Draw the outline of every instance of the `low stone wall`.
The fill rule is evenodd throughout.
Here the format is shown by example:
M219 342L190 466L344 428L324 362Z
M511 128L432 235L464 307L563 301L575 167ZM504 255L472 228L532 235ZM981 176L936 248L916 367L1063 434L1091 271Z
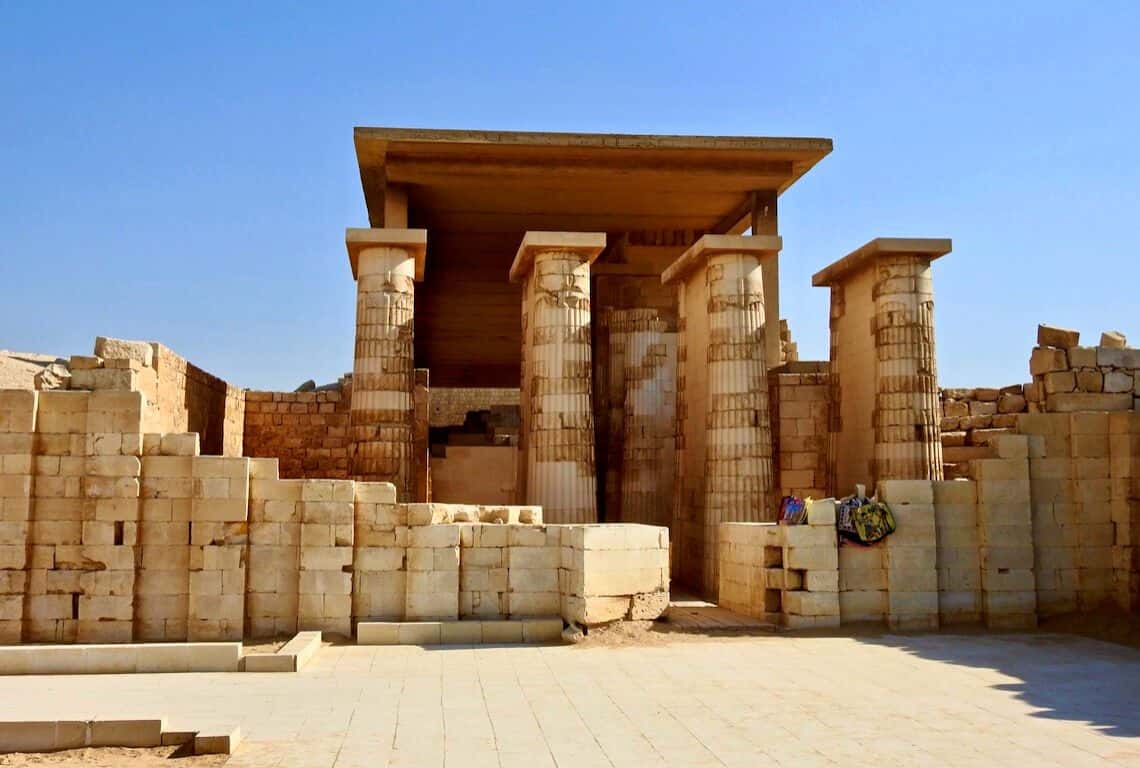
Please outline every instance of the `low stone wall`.
M1140 605L1140 412L1019 414L1016 434L995 435L988 456L968 462L969 479L938 481L882 481L877 488L878 497L890 505L899 529L870 547L842 540L837 546L838 618L843 624L870 621L901 629L932 629L942 625L979 622L998 629L1034 627L1039 616L1095 610L1109 605L1135 612ZM792 537L817 537L814 526L723 524L721 528L721 603L735 610L771 619L775 613L791 627L786 597L809 583L787 559ZM794 600L820 606L825 599L800 597ZM836 547L836 532L826 528L826 541Z
M543 526L540 508L397 503L393 484L331 479L280 479L277 460L199 455L198 435L144 432L148 404L142 392L2 390L0 398L0 642L100 642L232 640L319 630L350 634L359 620L557 617L588 624L628 617L653 618L665 610L668 600L668 531L650 526Z
M719 529L719 604L724 608L777 623L790 628L819 628L840 626L839 582L834 499L825 499L813 503L809 510L807 525L787 526L776 523L722 523Z
M351 442L349 431L351 384L342 380L337 387L307 392L281 392L247 391L244 427L244 453L252 458L278 458L281 476L285 478L321 478L344 479L349 478L349 457Z

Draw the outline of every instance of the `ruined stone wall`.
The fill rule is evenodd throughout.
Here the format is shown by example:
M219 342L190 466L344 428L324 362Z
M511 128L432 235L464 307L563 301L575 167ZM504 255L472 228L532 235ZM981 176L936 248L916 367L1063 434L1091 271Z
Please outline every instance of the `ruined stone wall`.
M244 392L189 362L162 344L152 343L157 384L153 403L159 416L158 422L152 425L152 431L160 433L197 432L201 437L202 450L210 454L229 456L241 456L244 425Z
M285 478L321 478L344 479L349 478L350 418L351 381L342 380L336 388L305 392L279 392L247 391L244 427L244 454L250 457L279 459L280 475Z
M803 362L786 364L769 372L771 420L773 432L777 495L781 497L790 495L820 499L829 496L831 484L828 460L828 440L830 405L830 382L826 363Z
M1017 414L1028 412L1029 406L1025 393L1026 385L1013 385L1001 388L940 389L942 411L941 436L945 477L953 479L968 476L969 461L992 456L992 443L997 436L1016 432Z
M1030 360L1030 371L1034 381L1027 390L1028 398L1037 410L1048 412L1110 411L1137 410L1140 403L1140 350L1127 347L1124 336L1113 332L1102 334L1100 347L1079 347L1079 332L1042 325L1038 331L1038 346L1033 349Z

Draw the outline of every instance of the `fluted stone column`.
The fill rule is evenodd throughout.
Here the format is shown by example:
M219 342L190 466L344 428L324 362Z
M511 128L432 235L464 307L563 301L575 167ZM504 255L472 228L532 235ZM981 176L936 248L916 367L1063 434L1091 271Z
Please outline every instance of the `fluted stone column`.
M426 246L426 231L403 229L349 229L346 233L346 242L357 289L356 331L350 416L352 439L351 473L356 480L394 482L400 501L412 501L414 476L414 368L413 345L414 282L422 279Z
M605 247L604 233L527 232L510 270L510 280L523 283L520 462L520 485L525 503L542 505L544 520L550 523L591 523L597 520L596 482L591 381L590 283L589 267Z
M623 457L621 479L621 521L669 527L671 513L670 498L673 479L673 434L675 413L676 357L676 335L667 332L667 324L656 309L617 310L625 334L624 383Z
M815 275L813 285L831 287L831 374L833 422L829 452L834 464L835 494L850 493L857 482L873 488L880 479L943 479L940 427L940 414L934 342L932 262L951 250L950 240L881 238L870 242Z
M699 502L690 496L685 503L701 505L700 517L703 521L701 589L710 596L716 591L718 525L723 522L774 520L776 516L767 375L762 264L780 251L780 237L768 236L705 235L662 274L663 283L676 283L683 294L684 324L684 403L677 405L685 420L683 475L688 492L703 484Z

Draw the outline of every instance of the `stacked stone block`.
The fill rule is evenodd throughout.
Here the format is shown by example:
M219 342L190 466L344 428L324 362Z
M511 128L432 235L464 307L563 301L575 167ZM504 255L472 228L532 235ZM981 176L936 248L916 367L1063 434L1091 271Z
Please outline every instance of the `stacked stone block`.
M898 630L933 630L939 627L939 605L936 528L933 483L928 480L885 480L879 482L877 496L890 506L898 529L883 540L884 562L887 580L887 621L890 628Z
M1072 442L1072 466L1075 496L1074 501L1076 544L1078 610L1085 611L1095 609L1113 597L1114 587L1112 547L1115 543L1115 525L1112 518L1112 492L1109 423L1109 413L1074 413L1069 416Z
M1140 608L1140 412L1109 414L1111 477L1111 516L1115 529L1115 538L1112 550L1114 596L1119 607L1125 611L1134 612Z
M548 617L560 615L561 599L559 580L559 571L561 563L561 529L557 526L540 526L511 526L508 532L508 549L505 554L508 571L507 613L512 618Z
M453 523L426 524L414 524L415 510L409 510L409 522L413 523L408 532L407 567L407 578L404 617L409 621L436 620L454 620L459 618L459 586L461 525ZM431 506L418 504L411 507Z
M780 496L812 497L818 499L826 497L831 484L828 472L828 447L830 386L826 363L799 363L773 369L769 375L771 414L774 427L774 448L777 469L776 476Z
M80 578L87 564L82 555L82 533L84 510L84 481L86 472L87 412L90 392L60 390L40 392L36 417L32 518L29 536L29 561L24 623L24 640L32 642L76 642L78 638L79 604L81 592Z
M1027 385L1012 385L1002 388L942 389L941 394L942 419L941 426L944 472L947 478L961 478L968 476L968 461L978 458L989 458L993 456L992 443L998 435L1016 433L1018 414L1029 412L1025 393Z
M251 459L249 522L249 574L246 597L247 635L254 637L272 637L292 634L298 631L299 600L299 583L303 480L283 480L278 478L277 461L269 459Z
M785 588L800 586L793 580L789 580L783 566L783 530L775 523L726 523L721 525L718 549L720 557L718 596L719 606L741 614L779 623L782 605L782 593Z
M0 390L0 643L13 644L21 641L24 612L24 595L27 584L28 546L33 504L33 469L35 462L35 425L37 392L22 390Z
M463 526L461 534L459 603L459 616L463 619L496 619L506 617L509 613L508 545L511 528L505 525L491 524L472 524Z
M141 504L139 528L140 557L136 579L135 620L135 635L138 640L165 642L185 641L188 636L192 513L195 490L193 463L199 452L199 441L196 432L183 435L145 435L142 460Z
M598 525L576 526L558 526L561 548L560 589L561 615L568 621L585 625L591 625L623 619L641 620L658 618L668 607L669 569L668 530L660 527L628 524L617 526Z
M889 611L889 601L885 546L881 544L866 546L845 540L840 543L838 551L840 616L843 624L870 622L886 622Z
M997 441L998 458L977 460L972 465L973 478L977 483L979 533L984 620L990 628L1025 628L1036 626L1036 589L1028 448L1028 438L1018 435L1005 436Z
M981 586L981 561L978 536L977 487L975 482L967 480L947 480L933 483L937 548L938 622L943 625L974 623L980 622L982 617Z
M247 456L277 458L283 478L348 478L350 445L349 430L351 391L350 379L342 379L335 388L306 392L246 392L246 406L244 428L244 451Z
M807 525L787 525L772 523L728 523L721 526L719 584L720 606L795 629L835 627L840 625L840 577L835 520L835 499L821 499L809 506Z
M246 565L249 528L248 522L250 459L199 455L191 461L195 494L191 504L190 559L190 586L188 620L188 640L195 641L240 640L244 634L245 616Z
M340 480L305 480L302 487L300 510L301 514L298 592L298 629L327 631L347 636L352 633L352 582L353 578L355 490L353 482Z
M1140 351L1126 346L1124 337L1114 333L1103 334L1100 347L1079 347L1079 332L1040 324L1038 328L1038 344L1032 352L1029 364L1034 383L1026 390L1031 408L1048 412L1111 411L1137 410L1140 402Z
M838 544L836 530L836 512L835 499L816 500L808 508L807 525L781 526L783 534L782 562L784 575L781 598L782 621L784 625L794 629L834 627L840 624Z
M404 614L407 577L406 564L406 552L408 545L408 506L396 504L396 488L390 483L372 483L356 482L355 487L355 520L353 568L353 621L376 620L400 620Z

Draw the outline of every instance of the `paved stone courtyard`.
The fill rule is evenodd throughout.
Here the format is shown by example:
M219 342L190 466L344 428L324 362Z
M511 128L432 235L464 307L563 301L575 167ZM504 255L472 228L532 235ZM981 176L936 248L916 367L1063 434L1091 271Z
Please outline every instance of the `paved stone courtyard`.
M108 715L167 715L171 729L239 722L247 739L227 766L374 768L378 766L518 767L665 766L1140 766L1140 650L1067 635L1020 635L690 638L650 645L446 648L340 646L327 648L300 674L211 674L0 678L0 709L3 719Z

